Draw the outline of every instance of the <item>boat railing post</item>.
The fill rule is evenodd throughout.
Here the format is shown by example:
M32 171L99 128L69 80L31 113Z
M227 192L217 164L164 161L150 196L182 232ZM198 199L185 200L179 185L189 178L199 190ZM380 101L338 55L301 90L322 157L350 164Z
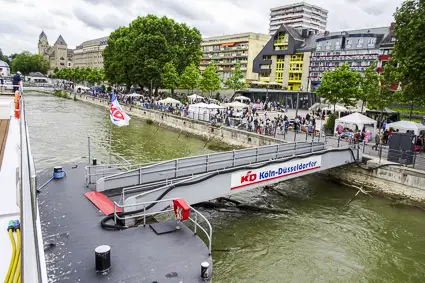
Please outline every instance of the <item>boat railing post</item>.
M116 208L116 204L114 201L114 222L116 226L117 224L117 219Z
M207 154L206 159L206 172L208 172L209 158L209 154Z
M198 214L196 211L195 215L195 219L194 232L195 236L197 234L197 230L198 220Z
M175 162L175 171L174 178L177 178L177 176L178 172L177 174L178 168L178 159L176 159Z
M279 144L277 144L276 149L276 159L278 159L279 149Z
M91 164L91 139L89 135L88 137L88 163L90 167Z
M297 143L295 140L294 153L294 157L296 155L297 147Z
M143 218L143 225L145 228L146 224L146 207L144 203L143 206L143 213L144 211Z

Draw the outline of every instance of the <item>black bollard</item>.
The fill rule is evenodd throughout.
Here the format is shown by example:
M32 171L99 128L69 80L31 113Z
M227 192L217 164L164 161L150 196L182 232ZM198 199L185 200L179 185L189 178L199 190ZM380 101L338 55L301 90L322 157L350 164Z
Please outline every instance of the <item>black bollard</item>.
M102 246L98 246L95 250L95 268L96 272L102 273L102 275L106 275L109 271L111 267L111 250L110 246L106 245L100 245Z

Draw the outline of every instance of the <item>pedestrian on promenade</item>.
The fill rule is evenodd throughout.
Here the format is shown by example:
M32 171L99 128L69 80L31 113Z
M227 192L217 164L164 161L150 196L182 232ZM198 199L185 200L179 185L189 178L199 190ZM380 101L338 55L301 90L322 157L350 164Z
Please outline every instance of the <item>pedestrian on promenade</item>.
M20 83L22 79L21 78L21 72L19 71L14 75L12 85L13 83L13 93L14 93L18 90L19 90L18 84Z
M378 147L381 141L381 135L379 131L378 133L376 133L374 138L375 142L375 146L372 146L372 151L374 148L377 152L378 151Z
M4 87L4 85L3 87L5 80L4 82L4 78L3 74L0 74L0 92L2 92Z

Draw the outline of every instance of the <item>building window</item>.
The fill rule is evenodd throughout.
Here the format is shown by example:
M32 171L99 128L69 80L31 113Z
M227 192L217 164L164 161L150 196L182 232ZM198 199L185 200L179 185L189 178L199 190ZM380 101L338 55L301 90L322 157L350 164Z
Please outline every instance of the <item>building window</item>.
M357 40L357 44L356 47L359 48L363 46L363 38L361 38Z
M351 48L352 46L352 40L351 39L347 39L346 44L346 48Z
M318 45L316 46L317 50L321 50L322 47L322 43L320 42L316 44Z
M329 41L327 41L325 45L325 49L328 50L332 49L331 48L331 42Z
M271 60L271 56L269 55L263 55L263 60Z
M341 41L339 40L338 39L335 43L335 49L338 50L339 50L341 45Z
M368 41L368 47L374 47L376 43L376 38L369 38Z
M301 73L290 73L289 76L289 81L301 81L302 75Z

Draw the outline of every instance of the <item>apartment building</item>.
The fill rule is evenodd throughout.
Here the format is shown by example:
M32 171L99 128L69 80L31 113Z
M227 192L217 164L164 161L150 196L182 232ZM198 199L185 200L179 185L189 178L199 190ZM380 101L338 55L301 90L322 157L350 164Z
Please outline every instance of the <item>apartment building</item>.
M253 33L244 33L240 34L236 34L213 37L203 39L202 46L203 53L200 65L200 70L203 71L212 62L217 65L221 80L224 82L235 68L236 64L240 64L244 76L247 81L257 80L257 74L253 73L253 60L255 57L262 49L269 39L269 36L265 34Z
M391 58L391 54L394 47L395 41L396 43L396 39L394 36L394 24L391 24L389 33L388 34L383 40L380 46L380 53L378 67L378 72L380 73L382 72L385 65Z
M83 42L83 43L76 47L74 51L73 62L73 67L88 67L92 68L96 67L99 68L103 68L103 59L102 52L107 44L108 37L99 38Z
M311 57L310 68L310 78L312 90L318 87L324 72L334 70L338 67L348 62L351 70L358 71L363 73L371 63L379 59L382 52L381 47L385 39L387 39L390 33L390 27L382 27L378 28L374 28L337 32L325 33L315 40L316 47L314 52Z
M259 74L259 81L280 85L287 90L300 91L308 91L308 86L309 68L311 55L315 47L315 40L318 36L315 31L306 29L300 30L294 28L283 24L276 32L254 60L253 71Z
M302 30L302 29L306 29L315 31L316 33L325 32L327 24L328 11L320 7L303 2L288 5L276 7L270 10L270 18L269 31L270 35L274 35L279 28L283 24Z

